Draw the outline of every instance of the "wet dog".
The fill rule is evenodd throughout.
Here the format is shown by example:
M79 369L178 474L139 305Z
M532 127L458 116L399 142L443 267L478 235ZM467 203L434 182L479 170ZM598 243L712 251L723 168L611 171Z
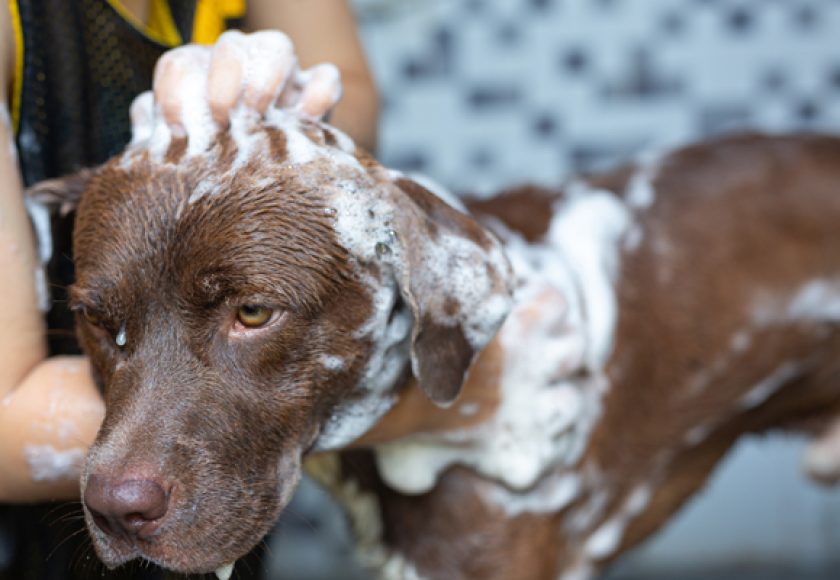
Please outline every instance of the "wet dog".
M778 427L828 433L840 407L840 141L826 137L736 137L687 148L551 192L526 187L471 206L472 215L457 201L383 167L328 125L277 108L263 121L235 115L229 130L203 142L150 132L114 159L57 193L56 183L32 195L80 196L75 236L77 280L70 293L79 333L106 400L107 416L87 459L82 480L85 515L98 555L110 567L140 557L176 571L229 573L231 564L260 541L276 520L300 477L303 456L353 447L368 449L312 465L355 518L366 560L388 578L586 578L660 527L703 483L713 467L740 435ZM824 480L840 475L830 436L813 449L807 467Z

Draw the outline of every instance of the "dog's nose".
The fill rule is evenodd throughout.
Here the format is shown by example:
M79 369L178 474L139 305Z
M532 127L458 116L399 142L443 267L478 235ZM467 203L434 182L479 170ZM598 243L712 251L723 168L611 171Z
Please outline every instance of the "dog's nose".
M157 482L147 479L116 480L103 476L92 474L88 480L84 495L84 502L91 513L96 524L102 531L113 536L121 536L128 539L139 538L146 539L152 535L158 527L159 521L166 513L168 508L168 495L162 486Z

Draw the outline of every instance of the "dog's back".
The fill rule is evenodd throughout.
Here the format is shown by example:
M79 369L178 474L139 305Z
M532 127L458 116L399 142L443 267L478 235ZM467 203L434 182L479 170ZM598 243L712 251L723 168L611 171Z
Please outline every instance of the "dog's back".
M607 342L610 350L601 369L588 366L584 352L573 377L584 403L574 425L555 437L558 447L570 432L585 439L585 450L570 461L566 453L526 490L510 490L510 475L481 477L481 468L453 467L442 474L431 494L411 496L392 493L374 473L377 469L399 486L402 478L380 458L368 467L358 455L343 463L344 477L355 478L379 498L386 540L395 555L385 566L402 566L433 578L586 578L658 529L705 481L715 465L741 435L775 429L800 430L820 435L839 419L840 404L840 139L823 136L772 137L749 135L724 138L663 155L611 173L577 181L560 191L520 187L491 200L471 202L470 209L529 263L545 269L568 268L580 246L603 245L573 276L583 297L582 309L615 310L609 337L598 336L599 327L583 324L579 330L589 345ZM547 359L559 369L567 357L524 336L505 342L511 319L500 332L508 366L524 360L531 370ZM599 300L598 275L581 271L601 259L602 280L612 276L614 296ZM569 239L560 239L555 228L574 211L580 227ZM829 480L840 476L840 464L805 465L812 474ZM544 321L566 306L555 301L540 305ZM535 422L546 399L535 400L527 420ZM556 329L540 338L543 344L569 331ZM450 465L476 465L466 452ZM508 369L492 376L501 385L512 372ZM543 256L554 248L558 262L547 262ZM565 388L556 376L547 389ZM424 436L424 444L446 445L445 436L432 443ZM603 231L620 234L604 240ZM545 328L532 323L533 333Z

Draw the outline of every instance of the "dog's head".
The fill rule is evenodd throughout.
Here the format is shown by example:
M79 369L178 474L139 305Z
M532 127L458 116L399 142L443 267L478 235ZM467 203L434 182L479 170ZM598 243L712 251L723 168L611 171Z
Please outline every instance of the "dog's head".
M77 280L70 293L80 339L93 364L108 410L83 472L82 485L87 520L98 555L111 567L139 556L181 572L204 572L230 563L250 550L272 526L299 479L301 456L312 448L337 448L359 437L388 410L404 377L411 371L429 397L443 406L455 399L473 357L492 337L508 311L511 290L509 268L497 241L473 221L415 182L383 168L355 148L347 137L328 126L278 113L259 126L242 119L203 152L191 153L187 141L172 140L164 151L141 143L70 185L80 195L74 240ZM35 189L35 196L60 195L61 183Z

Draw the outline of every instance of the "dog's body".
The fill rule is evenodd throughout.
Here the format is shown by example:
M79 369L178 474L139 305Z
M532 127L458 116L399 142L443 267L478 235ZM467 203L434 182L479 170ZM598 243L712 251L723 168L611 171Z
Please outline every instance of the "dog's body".
M526 189L471 206L477 217L498 238L415 182L382 168L330 127L278 114L261 128L239 123L206 150L192 151L185 140L141 141L94 174L82 197L75 239L78 281L72 292L82 340L104 388L108 412L82 478L88 521L98 553L112 567L138 555L180 571L209 571L234 561L260 540L276 519L298 478L301 458L306 452L361 447L339 462L325 459L317 470L359 519L368 560L393 578L585 578L654 531L702 485L713 466L741 434L778 427L816 431L827 427L840 408L840 142L827 137L733 138L691 148L601 178L582 180L555 194ZM260 326L242 325L242 305L271 313ZM819 466L828 478L836 466Z
M484 359L480 358L462 394L461 414L466 421L483 405L500 405L501 413L485 422L502 437L481 426L430 426L439 434L408 437L376 449L376 462L359 455L320 471L355 514L376 497L389 560L375 547L367 556L399 577L460 578L586 578L661 527L704 483L716 464L741 435L777 429L822 433L832 430L840 404L840 140L819 137L773 138L746 135L692 147L600 177L574 183L561 193L522 189L471 206L472 213L499 234L514 259L520 299ZM817 478L836 479L838 464L812 453L805 466ZM412 412L402 408L394 421L408 423ZM489 465L476 459L476 447L486 454ZM436 480L429 475L455 463ZM529 453L522 463L508 453ZM550 459L535 466L531 460L541 456Z

